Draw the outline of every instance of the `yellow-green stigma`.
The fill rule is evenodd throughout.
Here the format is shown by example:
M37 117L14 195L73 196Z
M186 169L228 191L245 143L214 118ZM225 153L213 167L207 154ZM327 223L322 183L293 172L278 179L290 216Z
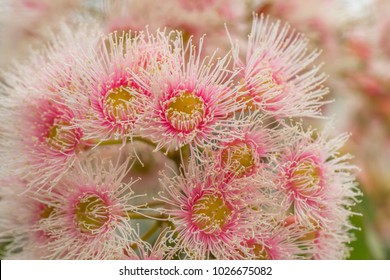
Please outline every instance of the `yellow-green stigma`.
M188 132L194 130L198 126L202 119L205 110L204 107L204 103L202 99L194 94L190 92L185 91L178 95L174 97L168 105L167 110L167 119L172 126L176 129L182 131Z
M221 157L221 162L223 167L227 167L231 171L237 176L240 177L251 172L255 165L255 157L253 154L253 150L250 145L244 142L238 142L229 145L224 149L222 150Z
M40 218L42 219L46 219L50 217L54 212L54 207L46 205L45 205L40 214Z
M70 124L67 122L54 122L54 124L50 127L47 138L48 143L50 147L56 150L65 151L73 150L76 145L77 145L78 141L77 133L76 129L72 128L70 128Z
M193 210L192 221L202 230L207 233L213 233L220 230L225 226L229 219L231 212L230 208L228 206L221 196L214 194L205 195L201 198L193 205L192 210Z
M77 204L75 208L75 221L80 231L85 234L94 235L98 233L103 229L108 222L110 217L110 213L109 208L105 201L95 194L91 194L82 198Z
M298 191L303 194L308 195L312 194L315 190L319 188L320 180L321 181L319 168L310 160L305 160L297 165L292 173L291 178L291 182L292 188Z
M136 110L132 104L135 98L129 91L129 87L125 87L121 86L123 87L119 87L111 89L107 96L105 100L106 108L108 114L116 119L126 119L129 114L133 114Z
M251 249L254 256L254 259L259 260L268 260L269 258L267 251L263 245L259 243L256 243L251 246Z

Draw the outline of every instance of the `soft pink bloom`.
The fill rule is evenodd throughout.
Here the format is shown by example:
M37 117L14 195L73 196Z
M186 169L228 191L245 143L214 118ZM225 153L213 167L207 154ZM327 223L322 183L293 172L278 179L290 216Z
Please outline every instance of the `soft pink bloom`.
M43 201L50 199L57 210L45 220L45 226L49 228L52 241L46 246L49 253L47 257L53 259L107 259L114 258L120 249L125 247L127 242L130 242L136 238L135 232L131 224L130 214L137 210L137 205L131 202L135 197L133 192L130 188L133 182L121 183L129 168L129 160L118 166L110 163L106 168L97 156L89 156L76 163L74 169L66 174L50 194L37 194L38 198Z
M32 94L28 102L24 102L24 97L19 104L7 108L14 113L10 116L11 120L5 126L3 144L14 139L13 143L15 150L12 151L8 150L4 151L4 155L13 158L10 168L15 168L11 172L16 175L25 178L29 183L28 185L33 188L44 188L49 181L57 181L64 172L70 168L75 158L76 153L81 149L80 140L82 136L82 130L72 127L73 118L74 116L71 110L66 106L62 104L55 95L44 97L35 96Z
M8 92L2 96L2 105L1 114L4 119L1 125L5 136L1 138L2 145L1 149L5 157L12 158L10 166L11 174L25 178L29 186L35 188L44 188L49 181L57 181L72 165L77 153L83 150L88 143L82 142L83 130L73 124L77 114L76 108L66 105L64 94L72 94L74 90L74 82L80 80L80 74L75 67L76 63L74 58L78 56L83 52L91 49L91 40L97 33L87 25L74 32L69 26L63 25L59 33L51 37L52 43L46 47L44 53L32 52L31 58L22 64L17 64L14 70L7 72L4 78L4 83L0 84L1 92ZM6 143L13 142L14 150L10 150ZM84 35L86 30L90 31L88 36ZM80 42L77 46L74 42Z
M311 252L311 248L312 240L303 240L306 233L294 225L286 225L282 222L277 223L268 221L268 224L259 221L258 226L254 228L253 232L249 232L245 235L238 247L242 254L242 259L271 260L283 260L302 259Z
M269 194L277 191L271 181L264 178L246 178L226 181L226 171L219 169L211 163L199 164L195 156L191 161L187 171L183 174L172 178L164 177L163 182L164 190L161 194L161 200L167 203L168 207L159 211L168 214L175 227L172 233L176 240L176 244L167 255L174 256L184 253L186 258L201 259L213 257L218 259L239 258L240 254L235 245L239 243L246 231L251 230L256 220L272 216L274 212L280 213L277 209L278 200L276 194L273 201L269 198Z
M76 68L81 77L79 81L75 81L73 90L66 95L67 103L78 111L77 126L83 129L85 139L98 141L112 139L122 139L139 135L140 122L144 119L144 115L149 111L154 100L149 73L159 72L160 64L165 62L169 47L169 35L158 31L156 36L142 32L135 34L124 33L120 34L114 33L102 38L100 48L95 51L76 57L77 63ZM88 66L83 62L89 61Z
M237 126L238 122L230 116L235 112L243 108L243 103L236 100L236 97L240 95L233 83L234 72L233 76L228 69L229 54L217 60L215 56L205 59L201 59L202 40L198 49L190 41L187 46L180 35L173 43L172 54L168 59L168 63L161 63L159 72L151 77L153 81L152 93L156 100L151 111L146 116L145 122L141 131L143 135L150 137L157 145L157 150L163 147L177 149L187 144L195 146L204 146L209 145L216 140L228 141L231 137L230 127Z
M218 149L209 152L215 157L215 160L222 169L226 169L231 176L236 177L251 176L259 173L259 169L267 167L267 158L273 153L278 151L283 144L282 139L291 137L291 131L287 129L278 129L270 128L276 124L272 122L265 117L256 115L247 118L242 127L232 128L236 135L230 142L224 142L219 145Z
M0 203L0 243L6 244L4 259L43 259L47 258L48 250L45 248L48 242L52 241L51 235L48 229L41 226L49 216L53 213L54 209L53 205L49 199L44 203L39 201L30 193L25 192L27 182L13 178L2 179L0 193L1 198Z
M238 47L235 47L235 57L237 65L242 68L242 80L243 88L248 91L245 98L252 102L252 110L259 108L264 111L277 117L318 116L320 112L320 107L325 103L321 100L328 91L323 85L326 75L319 73L321 67L310 67L319 54L317 51L307 52L308 40L302 35L297 33L287 25L281 26L280 20L275 23L271 23L269 18L259 17L254 18L251 32L249 37L245 60L239 59Z
M339 156L338 151L348 138L345 134L335 138L330 138L324 134L317 135L317 139L313 141L311 132L304 134L288 147L282 151L279 160L281 183L281 189L285 192L286 198L285 200L286 208L292 206L295 219L301 224L309 228L327 228L333 225L334 221L341 217L345 218L345 223L347 223L347 217L352 214L350 208L357 202L357 197L360 193L357 189L353 177L351 173L355 167L349 164L350 155Z
M349 245L354 238L347 232L358 229L354 227L349 222L345 221L335 222L333 226L325 229L318 230L314 242L312 258L318 260L333 260L344 259L348 258L352 249Z

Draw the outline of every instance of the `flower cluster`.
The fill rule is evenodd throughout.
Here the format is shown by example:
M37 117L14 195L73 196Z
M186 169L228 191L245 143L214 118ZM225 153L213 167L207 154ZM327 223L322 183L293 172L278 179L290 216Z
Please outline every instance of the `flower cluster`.
M337 152L347 139L347 135L332 137L328 131L320 132L306 128L298 117L319 117L327 89L322 85L325 78L319 67L311 65L320 52L307 50L307 38L279 22L274 22L267 17L255 15L248 41L242 46L242 39L230 35L231 50L210 52L206 37L197 38L176 30L115 31L107 35L105 28L92 23L77 28L64 24L43 51L32 53L31 58L5 75L1 88L1 130L0 149L4 164L1 168L0 209L0 242L4 245L6 258L49 259L340 259L348 256L353 227L349 220L358 195L349 156ZM179 1L186 10L198 12L211 4L221 9L218 13L229 12L219 1Z

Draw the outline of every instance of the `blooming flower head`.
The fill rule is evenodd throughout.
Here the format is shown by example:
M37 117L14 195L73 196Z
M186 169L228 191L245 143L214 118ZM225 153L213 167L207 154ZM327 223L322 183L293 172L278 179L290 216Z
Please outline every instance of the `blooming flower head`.
M15 159L11 161L11 173L26 179L29 187L35 187L44 188L47 183L52 180L56 181L71 166L76 154L84 148L81 139L83 134L82 130L73 126L75 114L73 110L65 104L61 96L62 90L72 91L72 80L77 78L72 71L73 55L80 49L69 47L68 42L57 42L53 37L53 44L47 48L44 54L36 54L24 65L5 75L5 82L1 85L2 91L9 93L2 96L2 115L7 121L2 122L2 128L4 135L1 140L3 144L2 151L4 155ZM62 35L66 40L70 37L69 30L64 27ZM7 146L8 142L12 142L16 150L10 150ZM68 50L60 52L64 47ZM70 66L63 68L63 64ZM77 33L75 37L81 34Z
M51 241L50 231L41 227L47 218L54 213L55 208L49 199L45 202L37 201L34 196L25 192L27 182L13 178L11 178L1 180L1 188L0 193L1 197L0 204L1 214L0 221L0 243L5 244L5 253L3 257L7 259L37 259L46 258L48 252L45 248L46 244Z
M158 32L156 36L142 32L134 34L126 33L121 34L113 33L104 38L99 50L77 58L79 71L82 71L81 80L75 84L75 93L67 95L67 101L81 113L76 125L83 129L85 139L100 141L101 140L130 138L136 135L140 123L146 112L150 110L150 105L153 100L151 89L151 82L145 72L149 73L158 71L159 63L164 60L168 49L168 43L169 37L162 32ZM88 68L85 67L85 60L89 61Z
M351 249L348 245L353 240L353 236L350 234L351 230L356 230L356 228L352 225L348 219L348 217L351 213L341 208L331 209L339 215L326 225L319 225L313 226L314 222L312 225L302 225L296 216L292 215L287 218L285 222L286 226L295 228L299 237L298 242L303 245L305 250L301 252L301 255L309 259L344 259L349 256Z
M266 260L295 259L301 259L306 253L306 255L312 252L311 250L313 242L312 240L304 240L305 232L303 231L295 225L286 225L282 222L276 222L271 220L259 222L254 231L246 233L238 246L238 250L242 253L241 258L246 259Z
M293 212L298 223L310 228L317 229L326 228L332 224L339 217L347 217L351 214L349 209L353 204L359 194L351 176L351 167L348 163L349 155L337 156L337 151L347 138L345 135L333 139L329 139L325 134L319 135L316 140L311 139L311 132L302 136L302 138L288 148L281 154L282 168L281 175L283 179L281 187L286 195L286 204L293 207Z
M271 23L269 18L260 17L260 19L256 16L254 19L251 32L249 36L248 45L245 61L241 61L238 56L238 48L235 49L236 62L242 69L242 79L243 89L249 91L245 97L251 102L252 109L260 109L270 114L281 117L313 116L318 115L320 106L325 103L321 100L327 91L322 84L325 79L325 74L318 74L320 67L308 68L319 53L314 51L307 54L308 40L301 35L290 29L288 24L281 28L279 21L275 23Z
M237 130L236 136L229 142L221 143L217 150L209 152L215 155L216 159L221 168L227 170L234 177L239 177L250 176L258 173L259 169L266 166L265 162L270 154L279 150L281 143L281 139L288 137L291 133L286 129L280 129L276 130L269 127L275 125L263 116L259 115L248 116L242 127L232 128L232 130Z
M27 161L34 166L35 173L30 176L45 174L47 175L47 180L61 174L73 160L78 148L82 134L80 129L72 127L73 115L69 108L60 104L55 101L42 99L36 102L38 103L27 106L24 117L24 134L26 137L24 144L29 154Z
M177 149L187 144L198 146L204 146L213 142L216 138L221 139L228 137L229 127L239 123L229 117L243 106L233 98L237 94L237 89L233 84L232 76L227 69L229 61L229 55L216 59L214 56L208 59L201 59L200 55L202 47L202 40L198 52L191 41L185 46L181 35L172 43L172 54L165 63L160 64L161 70L153 78L152 93L156 99L152 109L148 115L142 132L145 136L149 136L153 141L157 142L157 149L164 147L168 149L172 148Z
M224 259L228 258L238 258L240 252L236 250L235 246L241 239L245 232L253 226L253 221L267 216L266 212L276 207L277 201L267 201L266 187L262 188L260 181L246 178L227 182L226 177L227 172L219 169L211 163L198 164L195 157L191 159L190 168L182 175L172 178L163 178L164 190L161 194L161 200L168 204L171 208L160 210L169 216L175 226L172 235L177 236L177 243L171 250L170 255L184 253L186 258L202 259L212 257Z
M119 166L112 165L104 166L100 159L93 155L77 163L74 169L61 179L49 196L50 199L56 207L56 211L45 222L44 226L48 228L53 240L45 246L50 253L45 258L80 259L109 259L116 255L118 248L124 248L127 242L134 239L134 231L131 225L129 216L131 212L136 211L137 205L130 203L135 196L130 187L133 182L121 183L129 167L129 160ZM38 194L41 200L47 199Z
M325 230L319 230L314 241L313 249L312 258L316 260L324 260L345 259L349 257L352 249L348 246L353 240L352 235L345 233L356 229L348 223L343 225L341 224L336 225Z

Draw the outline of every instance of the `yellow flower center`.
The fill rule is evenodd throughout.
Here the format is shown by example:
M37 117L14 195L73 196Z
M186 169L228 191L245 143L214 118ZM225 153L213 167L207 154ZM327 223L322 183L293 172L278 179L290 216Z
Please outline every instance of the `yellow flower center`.
M109 221L110 213L108 205L101 198L94 194L83 197L78 203L75 208L75 221L79 228L82 233L93 235L97 234L107 223Z
M176 129L182 131L188 132L194 130L200 123L203 118L204 110L205 112L204 104L203 100L194 94L193 93L184 91L178 95L172 98L167 108L167 118L170 124Z
M239 81L240 91L239 89L240 94L238 95L236 99L238 104L244 104L244 110L247 111L252 111L257 109L258 107L254 101L254 98L251 93L248 89L244 78L243 78ZM240 110L242 109L237 109Z
M131 94L128 87L121 86L116 88L111 89L107 96L105 100L106 108L107 111L110 116L115 119L122 120L128 119L128 116L135 114L139 111L140 108L136 108L133 103L134 103L135 99L134 95Z
M40 214L40 218L42 219L46 219L50 217L53 213L54 212L54 208L51 206L45 205Z
M282 97L281 93L285 90L286 84L283 80L283 78L279 73L274 73L273 69L269 66L266 66L270 67L261 71L261 75L260 82L256 86L254 99L261 102L263 104L262 106L270 110L278 109L278 107L275 107L277 103Z
M265 246L263 244L255 242L254 240L247 240L243 242L243 244L246 248L243 250L237 250L237 251L244 259L248 259L248 258L256 260L266 260L270 259L270 256L269 256Z
M292 173L291 179L291 183L293 188L294 189L302 194L307 195L311 194L320 188L320 181L321 181L319 168L312 161L307 159L303 161L297 165Z
M302 233L302 236L297 240L304 241L311 241L315 240L318 236L319 231L321 231L322 227L319 221L315 221L314 219L310 218L309 217L308 223L304 225L300 224L298 224L298 226ZM290 217L286 219L286 226L297 223L294 216L290 216Z
M269 90L273 89L277 90L281 90L283 87L283 80L281 75L280 77L280 74L274 72L273 68L267 63L264 62L261 68L261 69L254 73L258 79L257 78L258 82L256 86L258 90L257 94L260 96L267 92Z
M266 79L260 84L266 89L280 89L283 87L280 76L271 72L273 71L271 69L265 76Z
M263 245L259 243L254 243L256 244L253 244L251 248L252 248L253 251L252 252L255 257L256 260L268 260L269 258L268 254L266 250Z
M228 146L222 151L221 156L222 166L227 167L230 171L234 172L236 176L242 176L249 173L255 165L255 158L251 146L246 143L242 142L238 142Z
M194 204L192 209L193 211L192 221L203 231L210 234L220 230L225 226L228 221L231 211L226 203L221 196L217 195L209 194L211 195L205 195L202 197Z
M39 240L46 241L51 238L52 234L51 230L52 230L51 226L51 221L46 221L55 213L56 209L52 206L50 206L45 204L41 204L39 207L39 212L37 216L37 220L35 222L39 225L44 225L41 229L37 230L35 235Z
M52 149L63 151L67 152L65 151L73 150L76 145L77 145L78 141L78 131L74 128L70 128L70 124L67 122L58 121L60 122L55 122L50 128L48 133L47 140Z

